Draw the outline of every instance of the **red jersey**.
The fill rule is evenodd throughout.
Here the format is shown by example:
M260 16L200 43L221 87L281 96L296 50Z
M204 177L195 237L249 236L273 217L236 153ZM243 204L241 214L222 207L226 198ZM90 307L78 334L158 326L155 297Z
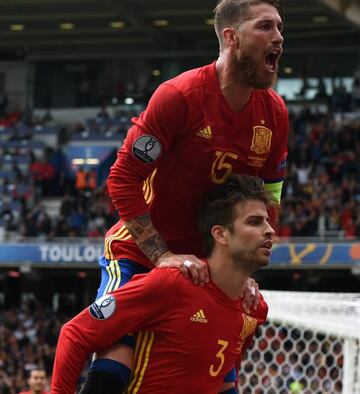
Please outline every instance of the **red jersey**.
M220 90L216 69L214 63L185 73L160 85L152 97L147 108L139 118L135 118L108 178L109 193L124 221L149 212L155 227L163 237L172 252L202 255L201 244L197 228L197 212L203 193L215 185L223 183L230 172L261 177L266 183L280 183L285 175L288 133L288 114L283 99L272 90L253 90L249 102L241 112L233 112ZM105 240L105 258L110 259L129 258L152 269L152 264L137 246L121 221L108 231Z
M129 332L134 332L136 336L135 360L132 377L126 393L159 394L165 393L180 394L186 393L206 394L217 393L223 382L225 376L239 361L254 334L256 327L265 321L268 307L262 297L257 311L250 315L243 311L240 300L232 300L212 282L203 287L195 286L176 269L164 269L156 268L148 274L137 275L129 282L119 289L104 296L63 326L57 347L52 380L51 394L73 394L86 358L91 352L104 350L121 337Z

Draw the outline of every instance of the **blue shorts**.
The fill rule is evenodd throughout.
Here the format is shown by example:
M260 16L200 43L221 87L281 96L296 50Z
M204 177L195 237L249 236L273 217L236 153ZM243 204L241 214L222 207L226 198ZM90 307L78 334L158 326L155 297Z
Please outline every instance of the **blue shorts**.
M140 274L149 272L149 269L143 266L128 259L110 260L106 259L104 256L99 259L99 264L101 267L101 281L100 286L97 293L96 300L102 296L107 293L117 289L121 287L129 281L136 274Z

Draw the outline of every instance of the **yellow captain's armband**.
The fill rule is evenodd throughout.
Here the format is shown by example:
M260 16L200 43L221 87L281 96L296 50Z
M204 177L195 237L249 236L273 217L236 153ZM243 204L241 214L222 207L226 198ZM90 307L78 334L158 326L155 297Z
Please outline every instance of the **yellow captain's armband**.
M281 182L271 183L264 183L264 189L272 193L278 203L280 204L283 181L279 181Z

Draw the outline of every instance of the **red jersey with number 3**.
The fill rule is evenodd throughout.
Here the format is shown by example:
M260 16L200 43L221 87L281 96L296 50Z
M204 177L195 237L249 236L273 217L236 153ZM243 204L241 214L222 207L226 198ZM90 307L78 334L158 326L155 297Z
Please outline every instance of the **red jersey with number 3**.
M111 169L108 181L109 192L123 220L127 220L149 212L153 223L166 242L171 252L202 255L201 244L197 229L197 212L199 203L204 192L215 185L221 184L232 171L241 174L258 176L268 183L281 182L285 174L288 133L288 114L283 100L272 90L254 90L245 108L240 112L234 112L227 103L220 89L214 63L185 73L160 85L152 97L147 108L139 117L133 119L133 124L118 154L117 160ZM111 260L123 257L132 259L152 269L152 264L139 249L121 221L107 232L105 243L105 257Z
M137 275L123 287L102 297L64 326L58 343L52 381L52 394L74 394L76 383L86 358L91 352L105 349L119 338L131 331L136 333L135 361L131 381L127 393L152 394L181 394L186 393L206 394L217 393L223 382L225 375L237 364L255 332L257 326L265 322L268 307L262 297L257 311L250 315L243 311L240 300L233 301L213 283L209 283L205 287L195 286L176 269L164 269L156 268L148 274Z

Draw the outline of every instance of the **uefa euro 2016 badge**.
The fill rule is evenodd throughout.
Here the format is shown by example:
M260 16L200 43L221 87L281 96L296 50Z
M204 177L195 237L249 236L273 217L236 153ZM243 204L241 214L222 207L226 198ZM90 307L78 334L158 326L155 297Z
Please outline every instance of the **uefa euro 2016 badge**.
M132 152L134 156L140 160L145 163L150 163L156 160L160 156L162 148L160 141L156 138L150 135L142 135L134 141L132 148Z
M89 308L89 313L90 311L91 316L98 320L104 320L109 318L114 312L116 308L116 303L115 298L111 295L104 295L93 303Z

